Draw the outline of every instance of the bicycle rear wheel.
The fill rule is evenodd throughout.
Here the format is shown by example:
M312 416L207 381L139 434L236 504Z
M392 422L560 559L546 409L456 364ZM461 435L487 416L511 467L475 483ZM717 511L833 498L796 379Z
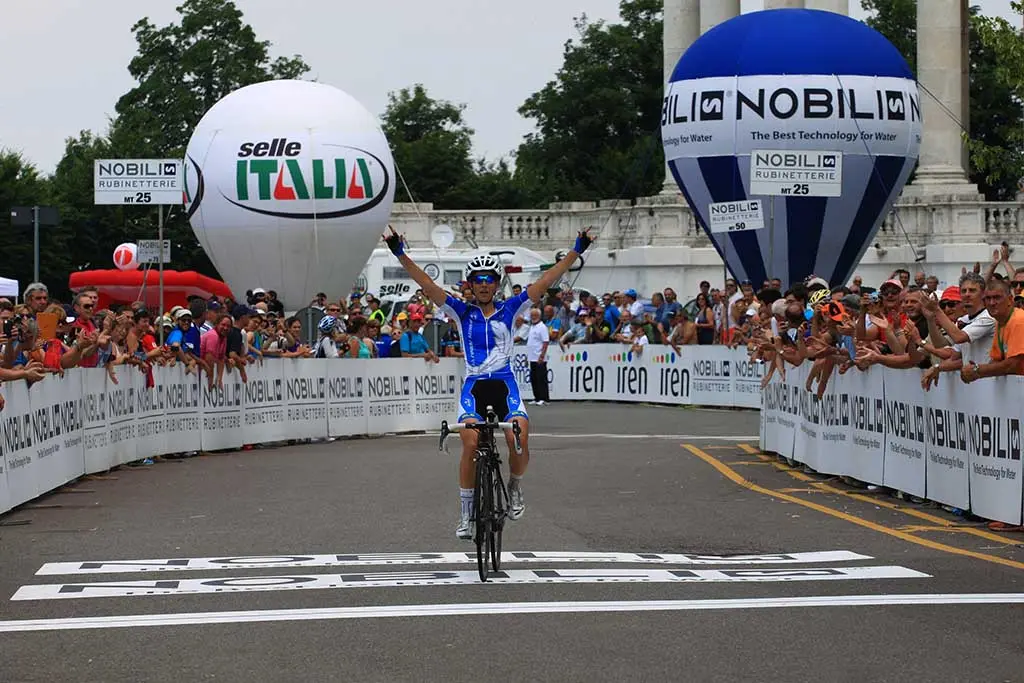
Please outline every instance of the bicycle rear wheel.
M481 581L486 582L488 575L488 556L493 537L489 532L492 519L493 504L490 471L486 457L477 459L474 498L475 533L474 539L476 546L478 571Z

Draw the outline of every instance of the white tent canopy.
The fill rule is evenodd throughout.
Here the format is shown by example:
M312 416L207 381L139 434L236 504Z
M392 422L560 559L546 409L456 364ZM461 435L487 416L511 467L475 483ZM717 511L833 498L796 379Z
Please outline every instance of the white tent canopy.
M16 297L20 296L19 283L17 280L0 277L0 296L11 296Z

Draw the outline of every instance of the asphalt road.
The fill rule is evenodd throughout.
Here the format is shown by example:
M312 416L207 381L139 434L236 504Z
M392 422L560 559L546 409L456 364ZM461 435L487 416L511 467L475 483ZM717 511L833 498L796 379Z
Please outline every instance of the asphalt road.
M525 484L527 515L506 528L504 576L481 586L468 559L434 553L468 553L474 547L453 537L458 508L454 455L438 454L434 435L339 441L168 461L88 479L0 518L0 681L29 681L591 681L658 680L731 681L1024 681L1024 641L1020 633L1024 584L1024 537L994 534L936 509L917 506L790 469L756 451L757 414L594 403L533 407L533 461Z

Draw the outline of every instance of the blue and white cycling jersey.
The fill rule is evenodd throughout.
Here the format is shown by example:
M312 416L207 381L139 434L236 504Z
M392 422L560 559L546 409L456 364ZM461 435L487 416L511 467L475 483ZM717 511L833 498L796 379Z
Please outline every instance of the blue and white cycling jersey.
M495 303L495 312L487 318L478 306L465 303L449 295L442 309L449 318L458 320L466 364L466 379L461 392L459 423L469 419L482 420L485 406L491 405L495 410L500 421L520 417L528 419L510 362L513 352L513 341L512 329L515 318L531 307L531 302L525 291L516 297Z
M512 331L515 318L529 309L532 303L525 290L518 295L506 300L495 302L495 312L487 318L478 306L466 303L448 294L442 309L452 320L458 320L465 358L467 378L486 379L514 379L511 363L514 341Z

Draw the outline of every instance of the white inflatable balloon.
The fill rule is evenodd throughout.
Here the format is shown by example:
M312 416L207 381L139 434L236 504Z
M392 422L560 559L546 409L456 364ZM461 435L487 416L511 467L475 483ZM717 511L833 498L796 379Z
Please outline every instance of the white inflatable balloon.
M135 270L139 267L137 251L137 245L134 243L122 243L115 248L113 255L113 261L117 269L124 271Z
M374 116L352 97L333 86L304 81L280 80L251 85L231 93L214 105L200 121L189 142L186 159L186 206L191 225L202 247L236 296L256 286L275 290L288 308L303 308L319 290L334 298L346 294L368 260L386 228L394 198L394 163L387 141Z

